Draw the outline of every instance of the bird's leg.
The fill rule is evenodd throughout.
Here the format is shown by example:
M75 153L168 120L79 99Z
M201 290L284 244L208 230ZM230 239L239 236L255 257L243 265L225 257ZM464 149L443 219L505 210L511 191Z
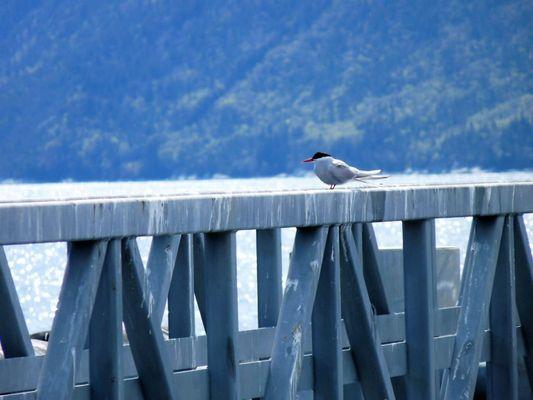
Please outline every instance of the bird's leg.
M337 186L335 185L336 184L332 185L332 189L333 189Z

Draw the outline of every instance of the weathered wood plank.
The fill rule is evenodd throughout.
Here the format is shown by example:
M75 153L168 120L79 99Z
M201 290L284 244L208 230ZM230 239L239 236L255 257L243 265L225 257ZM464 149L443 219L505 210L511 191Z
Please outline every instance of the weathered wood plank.
M121 251L120 240L114 239L109 242L107 249L90 325L89 341L91 396L96 399L120 400L124 398L124 394L122 382L122 351L123 343L122 320L122 285L121 262Z
M487 365L487 378L489 399L495 400L502 399L514 400L518 399L518 387L516 321L514 310L515 300L515 265L513 217L506 216L505 220L495 276L490 309L491 345L491 360Z
M384 278L381 273L382 269L380 266L379 254L376 237L373 228L371 224L362 224L362 258L363 262L362 266L366 285L371 303L376 310L377 314L388 314L391 312L391 308L387 293L384 286Z
M148 288L148 284L136 240L132 238L122 240L123 307L124 323L131 350L141 383L144 395L149 399L155 400L163 398L168 399L175 399L171 376L172 370L164 345L164 340L158 317L153 313L154 307L154 301Z
M183 195L167 196L85 199L75 199L66 201L0 202L0 221L11 228L0 230L0 244L14 244L65 241L132 236L152 236L170 234L309 226L434 218L533 212L533 183L520 183L466 184L418 186L414 185L376 188L338 188L334 191L324 190L302 190L225 194Z
M0 394L35 390L44 356L32 356L20 358L12 358L0 361ZM165 342L165 350L170 357L172 371L178 371L190 370L202 365L207 365L207 342L205 336L198 336L170 340ZM274 328L262 328L257 330L239 332L238 358L241 362L240 366L253 364L255 360L263 360L269 357L274 339ZM397 342L381 344L390 373L392 377L401 376L407 374L406 348L405 343ZM438 369L450 367L455 335L448 335L435 338L435 350ZM358 384L358 378L349 351L349 344L344 328L342 336L344 384ZM123 375L126 381L138 375L129 345L124 345L123 350ZM82 384L87 383L89 379L89 351L85 350L81 354L80 366L76 372L76 384ZM446 322L446 327L453 326L447 333L452 334L457 326L450 321L456 320L457 309L448 309L439 311L442 315L441 320L452 319ZM485 332L483 336L483 343L480 362L490 361L490 332ZM310 355L312 348L310 325L304 331L303 354ZM525 353L522 335L518 335L518 354L521 358ZM241 394L244 399L246 392L246 385L242 386L243 378L241 374ZM264 389L266 383L266 379L255 383ZM300 382L300 386L308 384L302 381L306 375L302 375ZM384 317L378 315L378 321ZM346 363L346 354L350 362ZM195 371L207 371L204 369L199 369ZM402 342L404 337L398 336ZM127 390L124 395L127 399ZM177 388L179 393L182 388ZM312 386L306 386L309 390ZM518 327L517 333L521 332Z
M182 235L165 235L161 236L153 236L146 268L146 273L148 284L148 289L153 299L153 312L156 317L156 321L161 321L164 311L168 295L180 241Z
M352 354L361 381L361 385L365 398L395 399L390 376L380 343L379 335L375 328L373 315L369 296L366 286L359 255L349 227L341 226L341 292L342 306L345 325L351 347Z
M258 327L268 327L276 325L281 304L282 292L282 265L281 242L281 230L279 229L257 230L256 235L257 271L258 312Z
M5 358L30 356L34 354L28 330L20 304L17 293L4 250L0 245L0 308L2 315L0 319L0 342Z
M340 283L339 244L339 226L334 226L329 228L316 295L312 316L313 360L315 382L314 393L315 399L332 400L340 400L343 396L342 344Z
M461 308L451 367L444 375L441 390L442 399L448 400L472 399L478 370L481 351L483 329L487 318L502 234L504 216L496 217L477 217L473 220L470 238L466 256L461 287L460 304Z
M531 390L533 391L533 302L530 297L533 292L533 263L531 251L525 226L522 216L514 216L514 234L516 277L516 303L525 343L526 353L525 362Z
M13 392L35 389L42 362L43 356L36 357L14 358L0 361L0 393ZM176 370L192 369L198 366L207 364L207 344L205 336L182 338L165 342L166 353L171 357L171 369ZM242 363L270 357L274 335L274 328L263 328L256 330L239 332L238 358ZM405 340L404 314L390 314L392 315L377 316L377 328L381 338L388 337L390 342L400 342ZM435 335L452 335L456 330L459 308L439 309L435 322ZM124 378L130 378L137 375L129 345L124 345L123 350L123 358ZM88 352L83 352L80 366L77 370L76 383L88 382ZM312 351L312 338L308 324L305 329L303 347L304 354ZM343 325L342 332L342 348L349 348L349 343ZM449 347L449 356L441 362L449 362L441 368L448 367L453 348ZM396 365L403 364L395 357L403 357L396 353L392 359ZM445 340L453 345L453 336L444 336ZM436 339L436 347L441 343L441 339ZM391 370L392 375L398 370ZM518 339L520 344L521 334ZM389 348L382 345L384 349ZM519 345L519 350L523 353Z
M319 227L317 228L301 228L297 230L283 298L274 340L267 384L264 396L266 400L289 399L295 399L301 372L303 351L303 333L305 326L310 320L313 305L319 278L327 233L327 227Z
M436 387L434 341L434 317L436 305L436 293L435 270L436 259L435 252L435 220L419 220L403 222L404 269L405 317L408 364L408 371L405 382L408 399L432 400L436 399Z
M195 336L194 294L194 269L192 257L192 235L182 235L179 247L168 295L168 312L169 338L175 338Z
M189 400L210 400L209 393L208 373L207 369L198 369L176 372L172 376L174 385L178 393ZM240 381L242 398L250 398L263 396L270 364L270 360L264 360L240 364ZM395 377L406 373L405 353L406 348L404 343L399 344L388 344L383 346L386 358L397 357L402 358L404 362L395 363L391 371ZM298 391L308 391L313 389L314 385L312 354L305 354L302 361L302 371ZM355 370L349 349L344 349L342 355L345 385L357 384ZM138 378L134 377L124 381L125 397L129 400L144 399ZM436 338L436 349L438 354L451 354L447 360L449 364L453 347L453 337ZM72 399L77 400L90 400L90 392L87 384L76 386ZM0 400L20 400L35 399L35 392L27 392L1 396ZM486 332L484 336L486 345L483 346L481 361L489 360L490 335ZM10 363L18 359L9 359ZM445 363L446 359L439 358ZM265 329L271 331L271 327ZM29 357L34 359L38 357Z
M75 380L75 372L78 368L81 360L81 355L87 334L106 251L107 243L103 241L97 242L76 242L71 244L65 273L59 296L58 307L54 318L46 355L38 384L37 399L48 400L70 399Z
M206 276L207 263L205 251L205 234L201 233L197 233L193 235L193 249L194 283L194 291L203 325L206 332L207 332L206 307L206 301L205 274Z
M238 310L237 293L236 258L236 237L235 232L205 234L205 257L210 260L209 271L205 273L206 301L206 319L208 328L207 335L209 383L211 398L218 398L240 400L239 387L239 361L237 357Z

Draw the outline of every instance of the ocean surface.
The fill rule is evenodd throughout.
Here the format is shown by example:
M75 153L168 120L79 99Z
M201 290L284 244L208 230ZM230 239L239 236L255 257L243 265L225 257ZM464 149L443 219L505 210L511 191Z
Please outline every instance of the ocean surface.
M131 182L107 182L35 184L5 182L0 184L0 202L27 200L87 198L107 196L147 196L171 194L218 192L236 192L325 188L312 174L299 177L289 176L249 179L225 179ZM57 300L66 262L66 243L48 243L27 245L5 246L6 254L30 332L49 330L56 310ZM257 328L255 231L239 231L237 235L237 259L239 314L239 326L241 330ZM446 174L410 174L394 175L382 183L387 186L414 184L431 184L479 182L533 181L533 172L488 173L480 171L471 171ZM459 248L463 260L467 243L471 218L437 219L436 226L437 246L453 246ZM397 222L374 223L379 246L383 248L402 247L401 223ZM294 239L295 228L282 230L283 269L285 277L288 267L288 259ZM147 260L151 239L142 236L138 241L144 263ZM533 243L533 214L524 216L530 243ZM197 312L196 325L198 334L204 331ZM346 186L358 187L364 184L355 183Z

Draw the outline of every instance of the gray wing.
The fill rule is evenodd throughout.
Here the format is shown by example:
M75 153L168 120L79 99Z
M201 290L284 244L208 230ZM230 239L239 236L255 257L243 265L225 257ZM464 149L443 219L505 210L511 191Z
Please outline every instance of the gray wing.
M354 178L357 174L357 169L354 168L345 163L344 161L335 159L328 167L329 172L340 182L338 183L343 183L348 181Z

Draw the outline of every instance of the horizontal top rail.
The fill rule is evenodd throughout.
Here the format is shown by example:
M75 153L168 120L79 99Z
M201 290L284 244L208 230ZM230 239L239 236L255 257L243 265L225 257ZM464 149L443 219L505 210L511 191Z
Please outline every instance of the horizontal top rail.
M217 193L130 197L111 197L58 200L0 201L0 244L16 244L97 239L101 238L252 229L266 229L276 227L294 227L363 222L371 222L504 214L533 212L533 181L524 182L439 185L403 185L355 188L340 188L333 190L294 190L229 193Z

